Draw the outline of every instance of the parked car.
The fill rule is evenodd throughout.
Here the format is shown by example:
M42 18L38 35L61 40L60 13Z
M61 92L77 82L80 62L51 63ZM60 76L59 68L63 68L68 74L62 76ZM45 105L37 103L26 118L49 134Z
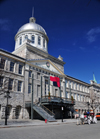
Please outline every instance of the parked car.
M97 120L100 120L100 113L99 111L96 115Z

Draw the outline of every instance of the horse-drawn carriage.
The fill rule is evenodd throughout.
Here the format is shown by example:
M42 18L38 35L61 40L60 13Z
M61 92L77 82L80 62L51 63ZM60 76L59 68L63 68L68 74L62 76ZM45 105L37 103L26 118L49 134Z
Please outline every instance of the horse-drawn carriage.
M84 115L84 123L89 123L87 124L95 123L96 124L97 123L97 119L95 115L93 114L95 113L92 113Z

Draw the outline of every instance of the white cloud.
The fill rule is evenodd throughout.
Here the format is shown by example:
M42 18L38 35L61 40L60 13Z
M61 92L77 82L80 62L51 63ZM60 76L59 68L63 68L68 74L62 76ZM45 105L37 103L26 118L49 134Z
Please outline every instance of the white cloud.
M94 42L96 39L97 34L99 34L100 32L100 27L96 28L93 28L89 31L87 33L87 38L90 43Z
M0 19L0 29L4 31L10 31L10 21L7 19Z

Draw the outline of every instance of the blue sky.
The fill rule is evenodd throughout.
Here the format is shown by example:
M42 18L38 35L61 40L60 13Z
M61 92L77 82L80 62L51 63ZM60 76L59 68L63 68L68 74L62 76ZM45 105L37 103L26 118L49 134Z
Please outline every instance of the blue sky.
M73 77L83 81L89 83L92 78L93 80L93 72L94 72L97 82L100 83L100 62L99 64L100 58L100 0L92 0L89 4L87 3L91 0L0 0L0 48L1 48L10 52L12 52L14 49L15 44L14 37L20 27L26 23L28 23L29 19L32 15L32 7L34 7L34 16L36 19L36 23L37 23L43 27L46 31L49 38L48 48L49 54L55 56L53 57L58 57L60 54L63 58L64 62L66 62L65 67L64 65L65 70L65 74L66 74Z

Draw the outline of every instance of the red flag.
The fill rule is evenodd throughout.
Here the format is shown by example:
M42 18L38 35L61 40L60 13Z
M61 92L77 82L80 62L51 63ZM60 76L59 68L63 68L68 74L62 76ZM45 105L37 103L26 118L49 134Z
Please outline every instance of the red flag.
M50 76L50 81L56 82L58 87L60 87L60 78L56 77L54 77Z

